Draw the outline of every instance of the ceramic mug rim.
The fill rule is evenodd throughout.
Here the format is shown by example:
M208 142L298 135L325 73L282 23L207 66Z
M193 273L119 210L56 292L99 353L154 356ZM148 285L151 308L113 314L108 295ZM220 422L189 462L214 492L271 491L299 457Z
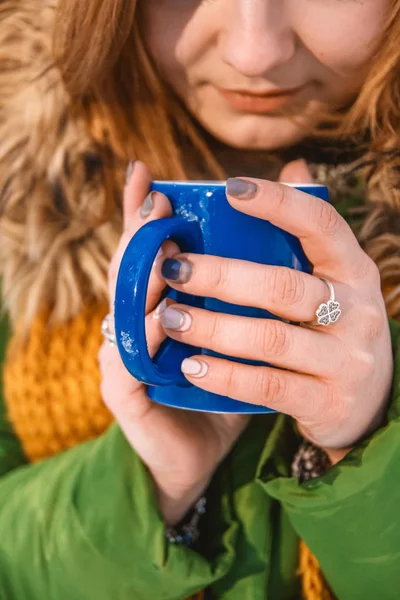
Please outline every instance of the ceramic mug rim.
M226 187L226 181L189 180L191 181L177 180L153 180L153 184L190 186L194 185L207 187L208 186L222 187ZM279 182L290 187L303 187L315 188L326 187L322 184L314 183L293 183Z

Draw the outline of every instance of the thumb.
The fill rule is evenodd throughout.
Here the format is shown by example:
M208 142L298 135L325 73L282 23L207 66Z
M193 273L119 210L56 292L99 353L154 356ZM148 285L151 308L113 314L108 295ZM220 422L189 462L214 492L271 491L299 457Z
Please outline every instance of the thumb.
M300 159L288 163L284 166L280 174L279 178L279 182L286 183L298 183L307 184L314 183L314 180L308 168L307 163L304 159Z

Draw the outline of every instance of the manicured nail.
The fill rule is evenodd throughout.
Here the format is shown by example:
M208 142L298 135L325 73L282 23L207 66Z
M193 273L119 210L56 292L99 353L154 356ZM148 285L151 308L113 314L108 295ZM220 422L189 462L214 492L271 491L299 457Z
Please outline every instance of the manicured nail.
M139 214L142 219L146 219L151 213L154 207L154 196L155 192L150 192L146 197L139 211Z
M183 374L189 375L193 377L198 378L204 377L207 373L209 368L207 364L202 361L197 361L199 360L189 358L184 360L181 365L181 370Z
M157 307L153 312L153 319L159 320L164 312L167 308L168 306L165 298Z
M127 186L129 183L133 172L133 168L135 161L133 160L129 162L126 173L126 180L125 185Z
M192 266L190 262L184 259L179 260L171 258L167 258L162 264L161 273L164 278L168 280L174 281L180 283L186 283L190 279L192 272Z
M160 257L164 255L164 253L162 248L161 246L157 253L154 260L153 265L153 269L159 260L160 258Z
M187 331L190 327L192 323L192 318L190 314L182 311L177 310L173 308L166 308L162 315L162 323L165 328L180 331Z
M253 182L252 182L238 178L229 178L227 181L226 188L228 195L232 196L238 199L252 199L256 194L258 190L258 186Z

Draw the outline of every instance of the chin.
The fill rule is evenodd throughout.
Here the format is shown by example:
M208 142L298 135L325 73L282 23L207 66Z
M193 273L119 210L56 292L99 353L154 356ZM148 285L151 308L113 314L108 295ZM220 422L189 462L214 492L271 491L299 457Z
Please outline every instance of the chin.
M276 150L296 144L305 136L305 132L300 126L295 124L286 117L276 117L260 115L245 115L238 117L225 117L215 115L211 118L206 118L199 114L197 117L205 129L218 140L227 145L234 148L246 150Z

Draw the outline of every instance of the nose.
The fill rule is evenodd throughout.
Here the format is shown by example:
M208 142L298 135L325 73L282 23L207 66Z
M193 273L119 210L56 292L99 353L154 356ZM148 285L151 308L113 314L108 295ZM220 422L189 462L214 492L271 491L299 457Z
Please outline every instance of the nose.
M235 0L230 4L225 27L221 30L220 41L223 60L240 72L249 77L262 76L270 72L276 67L289 61L295 53L296 47L296 36L288 21L283 0Z

